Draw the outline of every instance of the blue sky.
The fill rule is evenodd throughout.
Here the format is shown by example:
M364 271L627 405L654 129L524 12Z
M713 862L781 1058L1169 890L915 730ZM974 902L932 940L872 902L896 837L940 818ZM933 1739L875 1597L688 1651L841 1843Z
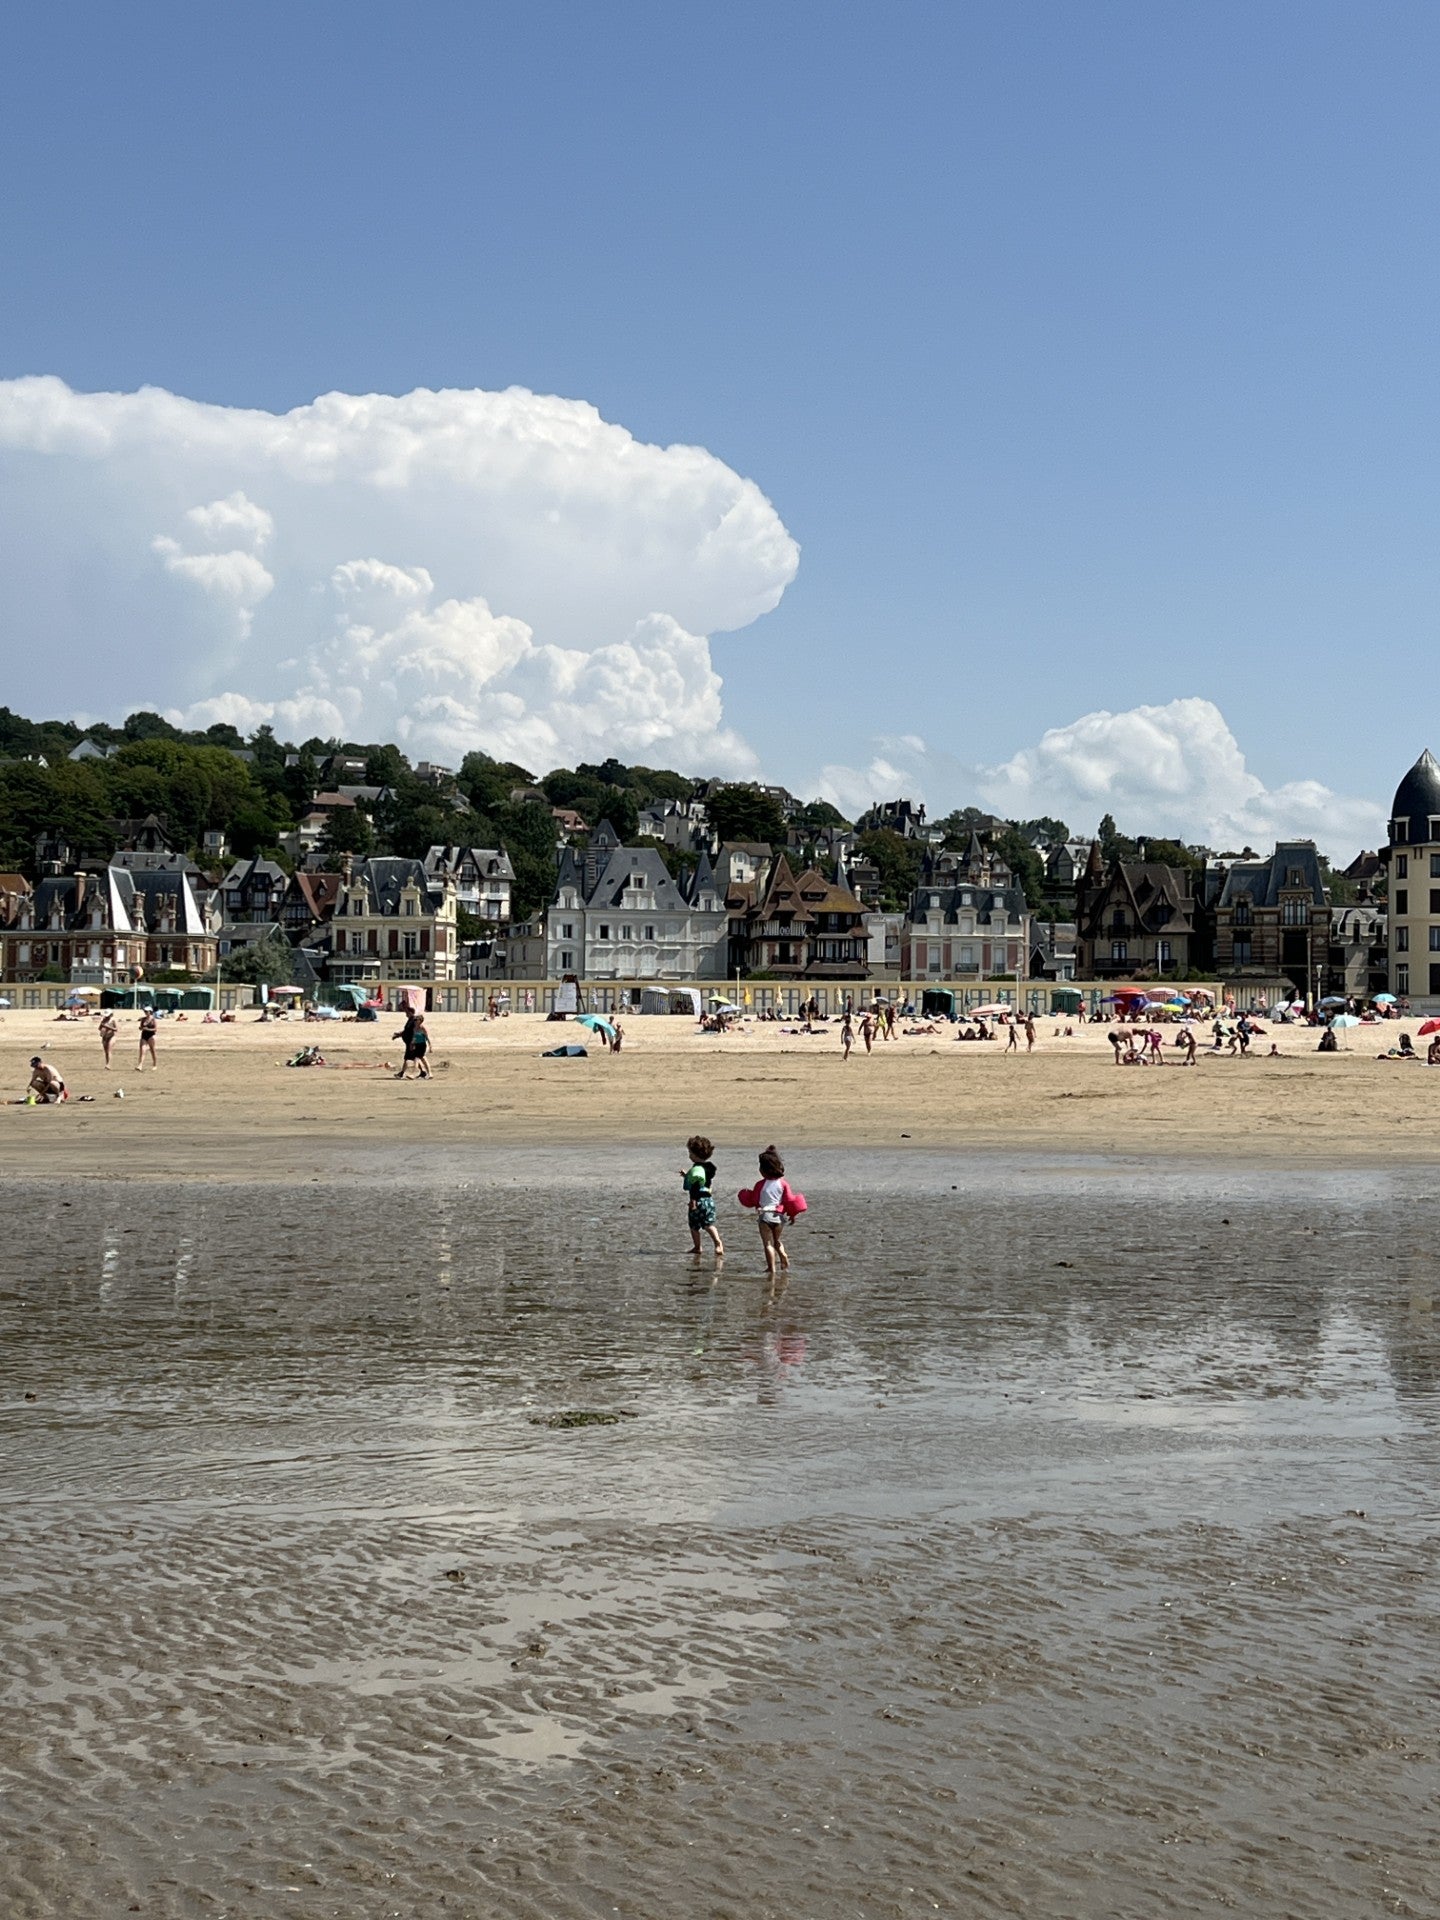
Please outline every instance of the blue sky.
M194 401L283 413L325 394L519 386L589 404L643 442L699 446L764 492L801 553L775 610L710 640L728 731L774 776L856 797L894 773L941 806L986 794L1080 808L1111 792L1141 827L1197 808L1208 831L1297 830L1357 840L1431 732L1424 687L1440 596L1434 529L1440 15L1422 6L1014 5L446 6L11 6L0 92L0 379L53 374L79 392L158 386ZM162 703L221 688L170 689L133 573L107 587L105 506L87 477L31 442L0 469L26 531L0 547L0 625L15 706L110 710L113 656ZM409 547L372 557L433 574L437 594L490 592L484 573L450 582L408 529ZM188 505L180 478L148 534L169 539ZM243 617L257 640L286 604L280 589ZM1095 709L1160 718L1073 733ZM246 635L228 645L229 684L244 684ZM676 738L703 753L693 713ZM53 556L44 533L74 511Z

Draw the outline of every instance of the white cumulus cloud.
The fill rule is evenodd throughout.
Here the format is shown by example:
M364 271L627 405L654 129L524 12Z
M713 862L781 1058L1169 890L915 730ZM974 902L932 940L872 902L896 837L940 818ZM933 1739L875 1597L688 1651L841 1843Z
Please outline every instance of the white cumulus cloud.
M933 813L975 803L1011 819L1055 814L1081 832L1091 831L1108 812L1125 833L1147 832L1228 849L1290 836L1314 838L1329 855L1349 859L1358 848L1383 838L1384 807L1371 799L1340 794L1314 780L1270 786L1253 770L1222 712L1211 700L1191 697L1117 712L1097 711L1054 729L998 766L968 763L913 737L881 739L875 760L865 768L834 766L823 769L821 791L844 809L901 793L928 803Z
M614 750L733 772L754 770L750 752L726 726L707 636L745 625L776 605L798 565L797 547L761 490L701 447L646 445L584 403L513 390L326 396L284 414L203 404L158 389L86 395L47 377L0 382L0 482L18 509L0 524L0 596L16 646L11 699L40 712L67 709L80 665L87 711L121 713L141 703L245 726L267 716L287 730L403 739L416 751L448 758L474 745L542 763Z

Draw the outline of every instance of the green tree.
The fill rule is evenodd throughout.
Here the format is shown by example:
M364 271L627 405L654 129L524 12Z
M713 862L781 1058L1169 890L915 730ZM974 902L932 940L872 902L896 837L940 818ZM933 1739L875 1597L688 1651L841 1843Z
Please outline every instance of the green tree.
M557 863L555 823L548 807L534 801L514 805L507 803L494 813L501 840L510 855L515 872L512 894L512 914L516 920L527 920L554 898Z
M404 756L395 744L371 747L365 751L365 776L367 784L381 786L394 786L410 771Z
M644 803L660 800L689 800L694 794L695 782L691 777L666 769L656 769L635 765L629 769L631 787Z
M514 788L535 785L534 775L516 763L501 762L480 751L474 751L464 757L458 775L459 784L477 813L493 815L497 809L509 805L509 795Z
M790 822L791 828L797 828L804 834L815 834L826 829L845 828L850 825L838 809L828 802L817 798L804 805Z
M1031 909L1040 909L1044 903L1044 866L1037 851L1018 828L1009 825L1003 832L996 836L993 845L1022 886L1027 904Z
M1127 862L1135 860L1136 842L1131 838L1120 834L1113 816L1107 812L1100 821L1096 836L1099 843L1102 857L1107 865L1116 860Z
M242 984L260 984L273 986L291 983L293 967L293 954L289 944L271 934L247 944L225 957L221 963L221 977L227 981Z
M1173 867L1198 871L1203 865L1203 858L1193 853L1182 843L1166 838L1145 838L1143 842L1146 860ZM1137 851L1142 842L1136 841Z
M367 856L373 851L375 838L369 816L358 807L336 808L328 814L322 831L320 845L328 871L338 871L346 855Z
M126 717L123 728L124 737L131 741L145 741L157 738L178 741L181 737L178 729L160 715L149 710L139 710Z
M860 852L875 864L880 874L881 906L887 911L897 911L903 908L918 884L922 858L922 845L888 829L874 829L859 836L858 845Z
M722 841L756 842L775 846L784 844L787 832L786 820L777 801L753 784L732 784L712 793L706 803L711 824Z
M1048 843L1064 842L1071 837L1069 829L1065 822L1054 816L1040 816L1030 820L1014 823L1018 831L1027 838L1038 835Z

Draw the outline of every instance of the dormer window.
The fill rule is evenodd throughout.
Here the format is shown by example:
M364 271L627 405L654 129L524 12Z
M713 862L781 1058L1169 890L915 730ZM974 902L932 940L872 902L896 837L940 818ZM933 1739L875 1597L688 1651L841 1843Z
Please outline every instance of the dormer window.
M1391 839L1393 844L1402 844L1408 841L1408 820L1404 818L1392 819L1391 826Z

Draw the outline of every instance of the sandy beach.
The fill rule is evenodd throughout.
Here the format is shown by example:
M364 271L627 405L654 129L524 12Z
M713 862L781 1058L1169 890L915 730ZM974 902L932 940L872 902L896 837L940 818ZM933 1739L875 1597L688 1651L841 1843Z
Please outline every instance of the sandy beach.
M543 1060L572 1025L434 1015L433 1081L397 1083L396 1022L161 1025L159 1073L136 1073L133 1017L107 1075L93 1027L11 1012L0 1027L0 1082L20 1095L33 1051L56 1062L76 1097L61 1107L0 1109L10 1233L0 1253L0 1627L7 1649L0 1909L17 1920L200 1920L586 1919L699 1912L718 1920L906 1920L934 1912L1062 1920L1295 1913L1317 1920L1437 1910L1427 1815L1440 1784L1434 1749L1440 1405L1429 1195L1440 1077L1376 1059L1399 1025L1351 1031L1349 1052L1317 1057L1312 1030L1280 1029L1281 1055L1117 1070L1104 1034L1041 1023L1036 1054L915 1035L842 1060L837 1031L699 1036L687 1020L628 1019L622 1054ZM812 1208L791 1234L794 1273L773 1289L734 1196L773 1137ZM715 1139L726 1267L691 1261L679 1193L680 1142L698 1126ZM282 1065L316 1042L332 1067Z
M1437 1912L1434 1848L1440 1406L1427 1172L1352 1169L1316 1183L1232 1164L1168 1170L1162 1191L1123 1161L1047 1170L1030 1156L813 1148L792 1162L812 1201L786 1287L764 1285L752 1228L737 1220L724 1279L690 1263L669 1148L599 1148L541 1160L524 1147L405 1153L405 1193L303 1182L11 1180L0 1279L0 1634L4 1641L0 1908L9 1919L403 1920L434 1913L480 1919L914 1920L933 1913L1042 1920Z
M1003 1040L960 1044L947 1035L904 1037L843 1061L835 1025L805 1038L764 1022L723 1037L699 1035L688 1019L630 1017L619 1057L594 1047L586 1060L543 1060L543 1049L587 1037L573 1026L522 1014L492 1023L473 1015L429 1015L435 1073L429 1084L396 1084L398 1015L373 1024L259 1024L251 1013L232 1026L162 1023L159 1073L135 1072L135 1016L124 1018L108 1075L93 1027L37 1013L7 1012L0 1024L0 1087L12 1100L24 1094L31 1055L39 1050L65 1074L73 1099L61 1109L0 1108L0 1151L15 1174L82 1173L115 1177L297 1178L374 1165L392 1148L680 1142L697 1128L732 1146L904 1146L986 1151L1242 1158L1248 1163L1360 1165L1440 1159L1440 1072L1377 1060L1396 1041L1402 1022L1350 1029L1340 1054L1317 1056L1315 1030L1276 1027L1244 1058L1202 1054L1195 1070L1181 1069L1166 1028L1165 1068L1114 1068L1104 1028L1078 1028L1069 1040L1054 1020L1042 1020L1034 1056L1006 1054ZM284 1060L312 1041L332 1064L322 1069L286 1070Z

